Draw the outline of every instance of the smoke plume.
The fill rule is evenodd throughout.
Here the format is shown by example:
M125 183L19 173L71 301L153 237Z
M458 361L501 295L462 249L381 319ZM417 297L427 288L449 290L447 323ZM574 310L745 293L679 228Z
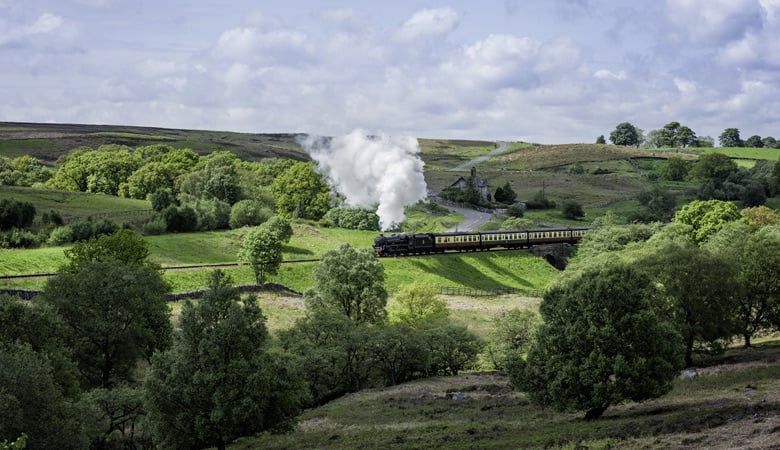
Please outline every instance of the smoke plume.
M336 190L345 197L348 205L357 207L370 208L378 204L377 212L382 230L386 230L405 220L404 207L427 197L427 188L423 175L423 162L419 156L420 149L417 140L411 137L393 137L382 134L369 136L363 131L359 129L345 135L331 138L312 136L308 136L301 142L304 147L325 173Z

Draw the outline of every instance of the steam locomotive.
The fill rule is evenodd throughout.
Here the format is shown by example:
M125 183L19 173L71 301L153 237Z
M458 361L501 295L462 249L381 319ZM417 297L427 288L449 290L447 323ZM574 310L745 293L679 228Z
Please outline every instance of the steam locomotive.
M373 248L376 255L381 257L390 256L443 253L449 251L479 251L497 248L515 249L532 247L536 245L565 243L570 244L576 244L588 230L587 228L553 228L514 230L503 230L480 232L461 232L410 234L395 234L388 236L381 235L375 239Z

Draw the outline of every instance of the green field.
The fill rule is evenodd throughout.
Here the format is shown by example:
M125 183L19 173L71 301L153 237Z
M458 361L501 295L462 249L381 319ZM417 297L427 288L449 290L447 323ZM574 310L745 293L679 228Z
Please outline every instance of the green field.
M780 149L754 148L707 148L705 149L697 149L704 153L722 153L732 158L741 159L755 159L776 160L780 160Z
M581 413L562 413L530 404L525 395L510 388L506 377L495 373L472 373L459 376L424 379L386 388L364 390L338 399L302 414L294 431L286 434L267 434L239 439L230 447L237 449L264 448L293 449L326 448L555 448L776 448L780 431L780 367L776 364L780 353L780 341L768 341L753 350L731 350L725 355L706 362L698 377L691 380L675 380L673 390L661 398L641 403L630 402L609 408L602 419L584 422ZM462 400L452 399L453 392L461 393Z
M152 208L149 201L123 198L109 195L78 192L71 192L23 187L0 186L0 199L4 198L31 202L39 215L51 209L59 211L67 222L78 219L84 219L90 216L109 218L121 224L124 220L131 220L140 216L148 217Z

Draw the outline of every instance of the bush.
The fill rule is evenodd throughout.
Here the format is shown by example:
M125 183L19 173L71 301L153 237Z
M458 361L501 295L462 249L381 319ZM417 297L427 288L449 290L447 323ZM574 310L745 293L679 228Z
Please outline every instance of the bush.
M684 160L678 157L671 157L664 162L658 169L658 173L661 178L671 181L682 181L686 179L692 167L692 162Z
M533 226L533 222L529 219L515 218L508 218L501 223L500 229L505 230L514 230L525 229L529 228Z
M0 247L5 248L30 248L39 246L41 244L42 240L41 236L33 232L26 230L13 229L8 232L0 233Z
M44 212L42 216L42 223L46 225L51 225L56 227L64 225L64 220L59 212L55 210L49 210Z
M172 205L177 205L177 201L175 197L172 192L168 189L160 189L149 195L149 200L151 201L152 207L155 211L159 212L163 210Z
M510 359L522 357L531 344L541 323L540 317L535 311L518 309L517 308L505 312L494 319L494 328L489 336L486 348L488 356L495 369L500 370L505 370Z
M569 168L569 173L571 174L580 175L585 174L586 170L585 169L581 164L577 163L576 163Z
M20 228L18 229L28 228L32 223L36 214L35 207L29 202L20 201L5 199L0 199L0 230L8 230L14 228Z
M242 200L233 205L230 212L229 226L234 229L246 226L252 226L259 225L267 221L273 214L271 210L265 207L262 203L255 200L248 199Z
M262 226L270 231L275 235L277 239L283 243L288 243L293 235L293 231L289 222L281 216L273 216L262 225Z
M167 231L172 232L187 232L196 230L198 226L198 218L195 210L188 206L177 207L172 205L160 212L160 217L165 221Z
M148 235L159 235L164 234L167 230L167 224L163 217L157 216L148 222L144 224L142 230L143 234Z
M515 203L507 208L507 215L516 218L521 218L524 216L526 209L525 205L521 203Z
M540 189L534 196L531 200L526 203L527 209L551 209L556 207L556 203L553 201L547 198L544 191Z
M403 325L397 324L378 328L372 331L368 345L372 364L380 373L385 385L389 386L405 382L425 373L429 365L429 354L423 338L420 333Z
M563 202L561 209L563 217L568 219L575 220L579 220L583 218L585 214L582 205L572 200L567 200Z
M322 220L324 224L347 229L370 230L379 230L379 218L376 213L362 209L345 207L331 208L324 216Z
M209 199L199 198L182 202L181 213L188 214L183 209L190 208L195 212L196 220L196 229L203 231L225 229L229 227L231 208L229 204L220 200L213 198Z
M435 327L446 322L449 316L447 303L438 296L433 286L418 283L405 286L396 296L388 309L388 313L390 322L400 324L412 329L422 329Z
M47 241L49 245L58 246L67 244L73 242L74 236L73 228L68 225L64 225L56 228L51 232Z
M482 346L479 337L462 325L449 324L444 326L426 330L423 334L430 356L429 373L433 375L456 375L461 371L472 366Z

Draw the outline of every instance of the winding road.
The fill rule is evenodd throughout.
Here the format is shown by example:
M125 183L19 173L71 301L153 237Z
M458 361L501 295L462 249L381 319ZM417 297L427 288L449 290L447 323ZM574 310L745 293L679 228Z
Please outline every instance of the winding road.
M467 162L461 164L449 170L451 171L465 171L478 164L486 161L507 151L508 149L508 143L504 141L496 141L498 147L486 154L475 158Z
M463 231L473 231L488 222L492 216L492 214L465 208L452 206L440 203L440 206L455 212L463 214L466 218L465 220L454 227L447 230L448 232Z

